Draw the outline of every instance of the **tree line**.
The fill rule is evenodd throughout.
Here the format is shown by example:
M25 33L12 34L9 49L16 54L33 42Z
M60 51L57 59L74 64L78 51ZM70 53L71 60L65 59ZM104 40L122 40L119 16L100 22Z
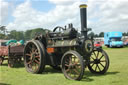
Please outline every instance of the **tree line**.
M39 34L40 33L45 34L46 31L50 31L49 30L41 28L37 28L29 30L24 31L20 31L14 30L8 31L5 26L0 26L0 39L4 39L8 40L12 39L21 40L29 40L33 38L34 38L37 33Z
M5 26L0 26L0 39L4 39L8 40L12 39L21 40L29 40L35 37L36 34L39 33L45 34L46 32L47 31L51 31L43 28L37 28L29 30L24 31L20 31L14 30L8 31ZM95 32L91 32L87 35L95 37L104 37L104 32L100 32L99 34L93 33ZM124 32L123 35L124 36L128 36L128 32Z

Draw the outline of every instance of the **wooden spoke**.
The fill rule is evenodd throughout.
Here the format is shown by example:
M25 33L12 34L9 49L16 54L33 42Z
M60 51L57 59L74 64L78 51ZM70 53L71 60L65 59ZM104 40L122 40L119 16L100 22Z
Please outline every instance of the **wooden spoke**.
M35 56L37 58L41 58L39 56Z
M101 70L98 64L97 65L100 72Z
M35 61L38 65L39 64L41 63L39 61L35 59Z
M94 62L91 66L92 68L94 66Z
M104 55L103 55L98 59L101 60L102 59Z
M74 63L74 65L78 65L79 63L79 59L78 61Z
M72 63L72 57L69 57L69 63Z
M67 69L66 72L69 72L70 70L71 69Z
M24 54L27 56L31 56L31 54Z
M93 61L88 62L91 64L95 62Z
M76 57L72 57L74 58L74 63L76 58Z
M32 63L31 59L28 63L27 61L27 64L32 64Z
M34 53L34 48L32 48L32 53Z
M97 65L96 63L95 71L96 71L98 66Z
M96 54L94 51L93 53L97 59Z
M34 51L38 53L38 49L37 49Z
M34 52L36 55L39 55L37 48Z
M69 71L70 74L68 75L72 76L72 70L69 70Z
M104 68L105 67L102 63L98 63Z
M99 54L99 50L96 57L98 59Z
M66 63L65 66L69 67L68 63L67 65Z
M95 60L92 56L90 57L94 60Z
M35 63L35 70L39 69L38 68L38 64Z
M80 73L75 69L73 69L75 73L76 72L79 76Z
M28 49L31 50L31 47L29 46L28 45Z
M75 67L80 69L82 67L80 66L82 65L78 64L74 66L77 66Z
M106 62L106 60L100 60L100 62Z

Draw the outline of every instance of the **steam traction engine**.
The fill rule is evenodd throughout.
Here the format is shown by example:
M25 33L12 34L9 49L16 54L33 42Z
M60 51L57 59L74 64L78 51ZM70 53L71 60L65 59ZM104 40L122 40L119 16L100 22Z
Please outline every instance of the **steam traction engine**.
M76 80L81 80L84 74L84 70L87 66L92 73L103 74L108 70L109 64L109 60L108 56L104 50L100 48L94 48L93 43L93 38L89 38L86 33L90 30L87 28L86 11L87 5L80 5L81 23L81 34L76 31L72 24L69 24L68 28L64 28L59 26L55 28L54 28L53 32L49 32L45 35L39 35L35 37L35 39L29 41L26 45L24 49L24 60L25 66L27 71L33 73L41 73L44 71L45 67L45 65L49 65L56 69L58 69L60 66L66 78Z

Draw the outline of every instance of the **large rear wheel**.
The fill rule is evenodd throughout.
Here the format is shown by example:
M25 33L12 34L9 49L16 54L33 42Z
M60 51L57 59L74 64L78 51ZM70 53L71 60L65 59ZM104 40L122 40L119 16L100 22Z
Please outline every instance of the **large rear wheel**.
M65 77L69 79L76 80L81 80L84 74L84 64L82 56L77 52L75 51L69 51L67 52L63 55L61 63L62 65L62 72L63 72Z
M27 71L33 73L37 73L35 74L39 73L43 72L43 71L45 67L45 61L44 63L45 59L45 55L46 55L44 46L43 45L42 43L42 47L39 41L35 40L30 40L32 41L29 41L26 45L24 49L24 61L25 67Z
M91 56L90 57L89 63L88 66L89 69L92 73L103 74L108 70L109 66L109 58L106 52L102 49L98 48L99 49L96 49L93 51Z

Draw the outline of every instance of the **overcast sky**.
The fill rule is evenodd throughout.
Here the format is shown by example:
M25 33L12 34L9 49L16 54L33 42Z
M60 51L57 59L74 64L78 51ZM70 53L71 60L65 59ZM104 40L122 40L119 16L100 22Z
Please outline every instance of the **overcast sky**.
M128 32L128 0L0 0L0 25L4 25L7 26L7 29L12 30L19 30L24 31L28 29L37 28L44 28L51 29L51 30L56 26L60 25L61 26L67 25L69 23L73 23L75 28L78 28L76 29L80 30L80 18L79 5L82 4L87 4L88 6L87 11L88 15L87 18L88 28L92 28L92 31L96 33L103 32L115 31Z

